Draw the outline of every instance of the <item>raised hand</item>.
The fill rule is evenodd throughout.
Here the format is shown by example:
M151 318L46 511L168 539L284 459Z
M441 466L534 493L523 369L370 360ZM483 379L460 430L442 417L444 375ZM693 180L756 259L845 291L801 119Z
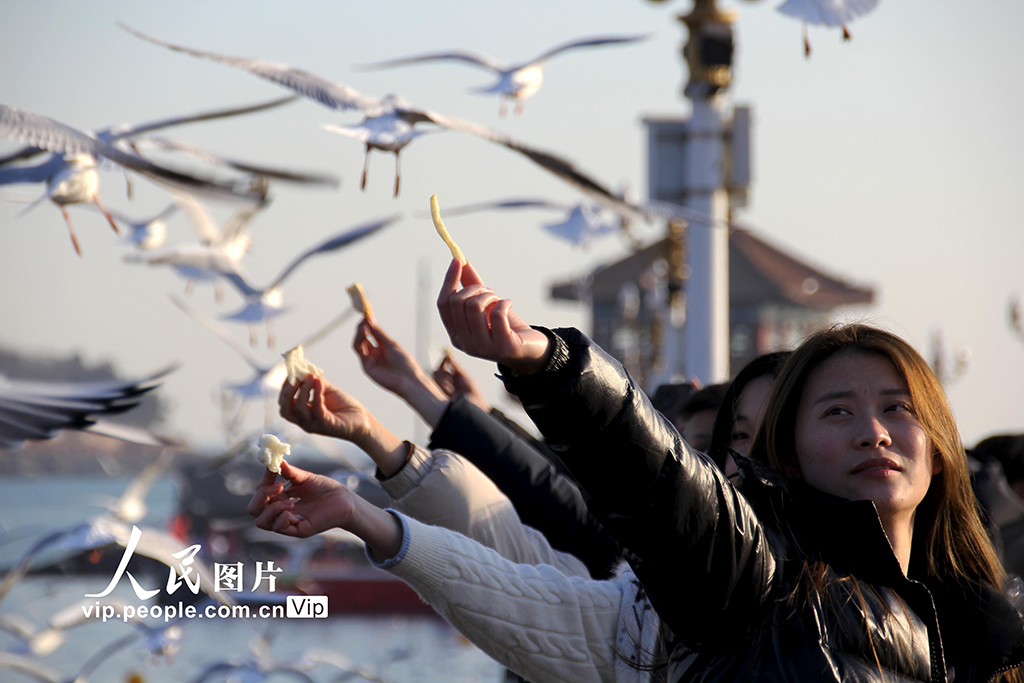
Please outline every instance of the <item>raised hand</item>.
M300 383L296 384L285 381L279 396L280 413L283 418L297 425L306 432L339 438L357 443L365 439L370 430L371 417L361 404L326 380L310 375Z
M353 343L353 348L361 363L365 373L375 382L382 387L400 395L409 383L422 381L425 374L413 356L381 329L374 320L365 318L358 325Z
M342 528L355 534L365 542L380 560L396 556L401 548L403 537L401 526L393 515L369 503L335 480L294 467L285 462L281 466L281 475L287 481L277 482L275 474L267 470L257 486L247 508L259 528L294 537L305 538L333 528Z
M285 462L281 466L281 473L286 481L276 481L276 474L267 470L258 484L247 510L256 520L256 527L291 536L305 538L335 527L348 528L353 515L356 495L335 480L294 467Z
M522 374L530 374L543 368L551 351L550 342L544 334L532 328L513 311L511 300L501 298L485 286L473 267L468 263L464 266L454 259L446 274L437 302L439 313L453 345L469 355L501 363Z
M438 366L432 374L434 380L442 390L450 397L458 395L465 395L467 399L486 412L490 410L490 406L477 384L470 375L465 372L463 368L456 363L450 354L446 353Z

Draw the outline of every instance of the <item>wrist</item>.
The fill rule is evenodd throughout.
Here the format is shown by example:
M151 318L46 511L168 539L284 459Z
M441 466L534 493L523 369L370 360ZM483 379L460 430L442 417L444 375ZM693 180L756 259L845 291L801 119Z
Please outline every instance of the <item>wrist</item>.
M433 429L441 418L448 403L449 399L432 378L421 372L415 381L410 381L405 391L402 395L407 404Z
M356 443L374 462L385 477L389 477L398 472L405 463L408 455L408 446L401 440L382 425L374 417L370 416L367 434L361 441Z

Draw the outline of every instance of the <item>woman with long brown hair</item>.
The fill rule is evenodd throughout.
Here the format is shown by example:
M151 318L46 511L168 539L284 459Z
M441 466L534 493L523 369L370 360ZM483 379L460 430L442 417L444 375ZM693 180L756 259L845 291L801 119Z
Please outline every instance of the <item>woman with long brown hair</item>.
M622 367L576 330L546 330L526 325L505 301L486 288L471 266L452 262L437 303L453 344L467 353L498 362L507 388L520 397L527 411L588 494L590 507L619 541L639 558L633 566L657 611L685 648L695 653L685 671L671 672L670 680L893 680L956 681L1019 680L1024 656L1024 622L1000 592L1005 575L981 523L968 479L966 459L954 419L938 382L920 355L896 336L866 325L845 326L816 334L791 355L774 384L745 468L741 494L705 456L695 453L657 413Z

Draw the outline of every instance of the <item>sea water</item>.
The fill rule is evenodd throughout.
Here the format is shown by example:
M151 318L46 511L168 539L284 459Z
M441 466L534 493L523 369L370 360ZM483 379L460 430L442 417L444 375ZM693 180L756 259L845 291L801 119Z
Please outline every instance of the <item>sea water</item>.
M89 678L93 682L120 683L137 673L146 683L178 683L195 679L219 661L241 666L261 656L267 666L283 666L296 662L309 647L331 650L389 682L499 682L504 670L437 617L338 616L325 619L194 618L182 620L180 649L170 661L152 656L139 638L105 659ZM5 572L42 533L84 521L104 511L98 504L102 496L117 497L129 482L128 478L55 476L38 478L0 477L0 524L5 535L0 541L0 565ZM57 611L105 589L110 576L46 574L24 578L0 602L0 613L19 614L40 627ZM70 680L93 655L137 630L132 625L113 618L105 623L90 621L67 631L65 642L52 653L34 659ZM176 503L174 484L166 481L157 483L147 500L149 510L144 523L161 529ZM316 681L339 681L340 670L321 663L306 672ZM0 630L0 651L15 651L23 644L14 636ZM133 604L140 604L126 579L112 593ZM0 680L20 683L34 679L13 671L0 669ZM209 678L213 681L230 680L225 672ZM162 625L161 620L147 619L154 626ZM271 680L289 680L281 673Z

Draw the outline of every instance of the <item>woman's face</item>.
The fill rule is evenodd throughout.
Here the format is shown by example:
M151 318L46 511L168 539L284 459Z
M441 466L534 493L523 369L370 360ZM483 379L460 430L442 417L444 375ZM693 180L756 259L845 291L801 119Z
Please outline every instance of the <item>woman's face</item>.
M771 375L762 375L752 380L746 384L738 396L730 436L730 448L747 457L755 433L761 421L767 397L773 382Z
M941 463L934 457L930 441L916 415L906 383L888 358L880 354L855 351L843 351L829 357L809 373L797 411L795 429L796 455L801 476L810 485L822 491L852 500L872 500L881 517L913 522L913 514L929 489L932 476L941 470Z

